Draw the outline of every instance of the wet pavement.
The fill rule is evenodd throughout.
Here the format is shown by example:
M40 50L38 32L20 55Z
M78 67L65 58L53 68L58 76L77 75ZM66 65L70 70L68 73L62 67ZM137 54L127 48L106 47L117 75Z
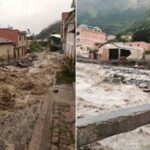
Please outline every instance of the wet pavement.
M65 86L58 86L58 93L55 93L53 96L54 103L53 116L52 134L51 139L51 150L74 150L75 148L75 109L75 103L74 90L73 86L69 86L63 85Z

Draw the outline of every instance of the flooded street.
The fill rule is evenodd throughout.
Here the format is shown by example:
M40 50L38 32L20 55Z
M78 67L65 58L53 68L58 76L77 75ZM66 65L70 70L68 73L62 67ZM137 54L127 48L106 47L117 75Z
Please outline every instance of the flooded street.
M129 68L114 67L95 65L97 64L87 64L77 63L77 97L78 101L77 110L78 108L77 113L79 118L82 118L87 115L93 115L100 114L113 111L124 108L136 106L149 103L150 101L150 93L147 93L143 91L144 87L149 86L150 82L150 71L139 70L137 75L137 71L135 71ZM124 72L122 72L122 69L124 69ZM143 85L143 88L139 87Z
M141 106L145 104L150 104L150 92L144 92L149 90L150 84L150 71L148 70L137 69L117 66L91 64L81 63L77 63L77 114L78 120L83 119L87 117L94 116L101 114L110 113L114 111L121 110L125 108L131 108L137 106ZM150 130L149 124L146 126L142 127L130 132L124 133L107 138L94 143L88 146L87 149L96 150L102 149L103 150L140 150L149 146Z
M28 145L31 138L33 129L40 112L41 106L43 102L44 95L48 93L52 87L54 78L55 76L55 72L60 69L60 64L59 58L62 56L58 53L53 53L45 51L40 53L36 53L37 57L37 60L33 62L31 66L25 68L21 68L13 66L0 67L0 85L1 83L0 92L0 127L1 125L0 132L0 147L2 150L7 149L11 150L16 149L20 150Z

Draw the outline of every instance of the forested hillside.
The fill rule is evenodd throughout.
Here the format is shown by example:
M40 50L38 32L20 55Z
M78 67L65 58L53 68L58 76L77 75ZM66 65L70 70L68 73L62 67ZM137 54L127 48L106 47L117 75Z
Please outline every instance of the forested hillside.
M61 21L57 21L59 22L56 22L50 25L46 28L41 31L37 36L37 38L42 38L43 39L48 38L51 33L60 33L61 27Z
M124 29L126 29L135 23L142 21L145 15L145 12L149 10L150 8L150 4L149 0L115 0L115 3L114 0L78 0L77 11L78 17L77 15L78 21L78 25L83 24L98 26L102 28L102 30L106 32L106 33L113 34L121 31Z

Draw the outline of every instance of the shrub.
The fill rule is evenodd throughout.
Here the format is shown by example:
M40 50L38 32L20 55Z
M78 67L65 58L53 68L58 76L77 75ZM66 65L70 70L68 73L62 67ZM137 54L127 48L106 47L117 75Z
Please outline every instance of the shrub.
M42 45L40 43L34 42L30 47L31 51L36 52L42 51Z

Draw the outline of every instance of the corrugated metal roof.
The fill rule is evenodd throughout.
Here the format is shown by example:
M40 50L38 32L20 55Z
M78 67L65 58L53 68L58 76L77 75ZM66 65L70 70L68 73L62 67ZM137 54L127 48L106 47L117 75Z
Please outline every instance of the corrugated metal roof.
M3 38L0 38L0 44L11 44L12 43L13 45L13 41Z
M136 50L143 51L145 50L139 47L131 46L130 46L118 43L112 43L112 44L121 49L130 50Z
M119 42L117 43L108 43L104 45L99 49L103 49L101 48L106 47L110 49L116 48L121 49L127 50L131 50L144 51L144 49L139 47L133 46L129 46L122 43L124 42Z

